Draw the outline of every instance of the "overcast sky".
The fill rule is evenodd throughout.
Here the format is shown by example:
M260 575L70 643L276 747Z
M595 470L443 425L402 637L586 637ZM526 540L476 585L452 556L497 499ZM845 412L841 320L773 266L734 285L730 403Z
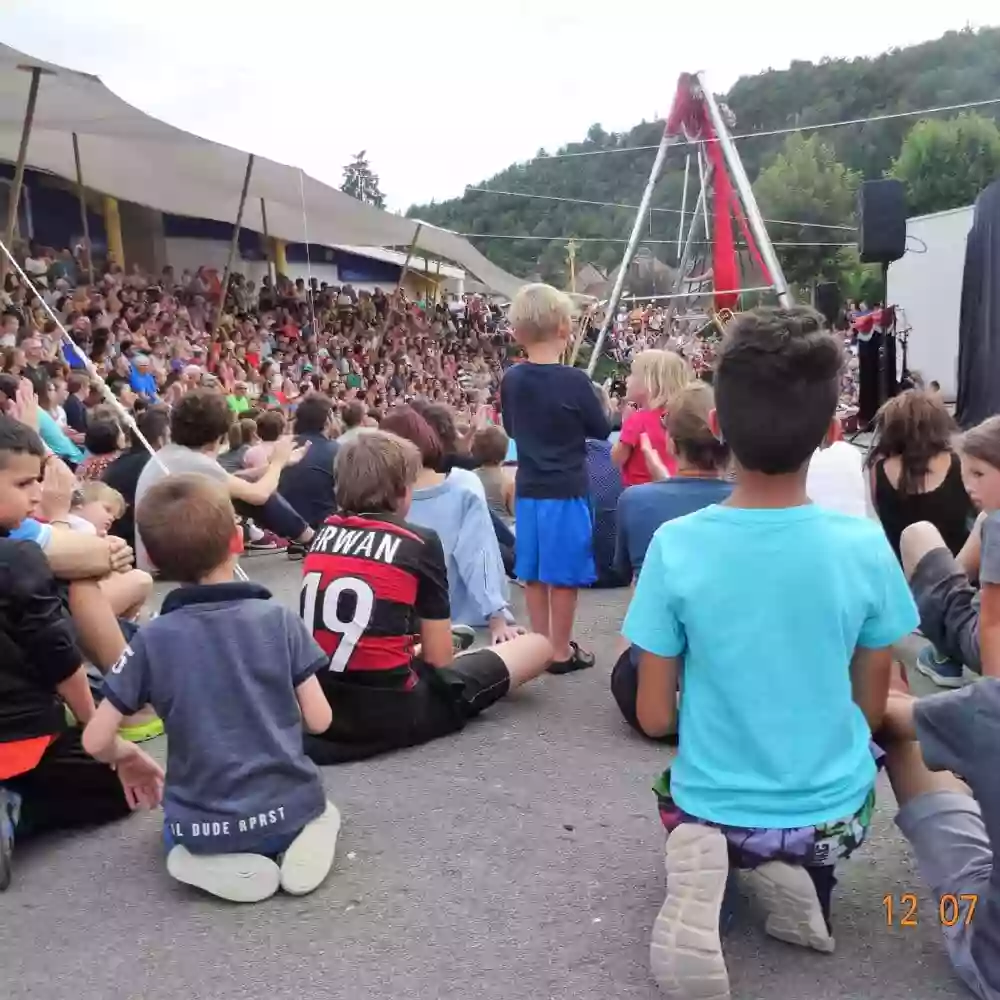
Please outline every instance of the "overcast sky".
M1 0L0 40L30 54L100 75L111 88L139 108L200 135L297 166L337 187L351 154L365 148L392 209L403 210L412 203L451 198L515 161L581 138L594 121L613 132L666 113L679 72L705 70L715 90L724 91L742 74L787 66L791 60L871 54L940 36L946 30L1000 22L998 0L954 0L945 4L843 0L833 4L732 0L687 4L650 0L443 0L369 0L363 3L298 0L250 3L227 0L85 0Z

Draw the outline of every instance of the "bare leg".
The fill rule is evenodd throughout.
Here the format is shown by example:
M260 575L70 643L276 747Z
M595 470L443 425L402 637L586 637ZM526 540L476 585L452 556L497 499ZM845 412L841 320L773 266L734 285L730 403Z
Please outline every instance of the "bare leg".
M531 631L546 637L550 635L551 624L550 615L549 588L546 584L537 581L525 583L525 597Z
M127 644L111 604L97 580L84 580L71 583L69 597L70 610L77 629L83 651L90 661L106 674L126 652ZM123 720L123 727L127 728L144 725L156 718L155 712L147 705L137 713Z
M933 772L926 767L918 742L910 740L890 740L885 744L886 770L899 807L922 795L937 792L950 792L971 795L971 791L966 784L949 772Z
M510 690L514 689L543 674L553 659L553 647L544 635L529 633L491 648L503 661L510 675Z
M900 548L902 563L907 580L911 578L918 564L927 553L937 548L947 547L938 529L928 522L918 522L905 528L901 535Z
M79 636L84 653L103 673L109 671L125 653L127 645L111 603L97 580L83 580L71 583L69 590L69 605Z
M566 661L572 657L573 651L570 642L572 637L578 593L577 588L551 587L550 592L551 620L551 630L549 634L557 661Z

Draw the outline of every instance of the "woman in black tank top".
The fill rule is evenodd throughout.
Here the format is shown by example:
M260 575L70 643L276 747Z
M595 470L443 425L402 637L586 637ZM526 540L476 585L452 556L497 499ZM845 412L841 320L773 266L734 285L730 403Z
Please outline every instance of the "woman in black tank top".
M959 457L952 451L951 439L958 429L940 398L912 389L899 395L884 405L876 418L875 439L866 461L872 472L872 501L889 540L898 558L901 533L906 527L919 521L927 521L937 527L950 550L957 554L966 541L975 516L975 510L963 487ZM927 481L941 467L943 456L950 456L950 461L943 479L932 489L926 489ZM897 459L899 464L898 480L894 486L885 468L888 459Z

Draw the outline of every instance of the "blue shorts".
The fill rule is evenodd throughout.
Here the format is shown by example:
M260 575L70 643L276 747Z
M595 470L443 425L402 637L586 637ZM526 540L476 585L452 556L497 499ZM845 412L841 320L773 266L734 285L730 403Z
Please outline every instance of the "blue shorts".
M590 502L586 497L563 499L539 499L518 497L515 502L515 576L525 582L540 582L553 586L572 588L590 586L597 578L593 554L593 523Z

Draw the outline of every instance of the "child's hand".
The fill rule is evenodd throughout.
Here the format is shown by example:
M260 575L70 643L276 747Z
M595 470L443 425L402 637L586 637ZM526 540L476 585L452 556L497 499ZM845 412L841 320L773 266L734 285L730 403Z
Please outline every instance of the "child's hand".
M120 573L129 571L134 563L134 554L132 548L122 539L116 536L107 536L109 552L109 565L111 573Z
M123 788L128 805L133 810L138 808L151 809L156 808L161 803L165 776L163 768L144 751L133 744L121 741L116 761L115 768Z
M70 509L72 493L76 483L75 475L61 459L54 455L49 455L45 461L41 492L40 511L41 515L50 521L65 519Z
M652 481L662 481L670 478L669 472L646 433L642 433L640 437L640 447L647 466L648 471Z
M39 426L38 401L33 384L30 379L21 377L16 395L10 413L15 419L37 431Z
M490 625L491 645L499 645L517 638L524 634L524 629L514 626L505 622Z

